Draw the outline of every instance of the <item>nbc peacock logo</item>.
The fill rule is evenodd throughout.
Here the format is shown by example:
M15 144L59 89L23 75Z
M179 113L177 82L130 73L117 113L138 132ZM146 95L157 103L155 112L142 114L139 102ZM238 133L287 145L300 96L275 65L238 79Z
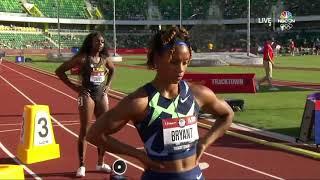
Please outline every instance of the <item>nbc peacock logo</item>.
M294 17L293 17L291 12L287 11L283 11L280 15L279 19L278 20L279 23L294 23L295 21Z
M283 11L280 15L279 20L278 18L278 23L280 23L280 27L281 31L291 30L289 29L293 28L292 22L293 23L295 23L295 19L292 14L291 12L287 11Z

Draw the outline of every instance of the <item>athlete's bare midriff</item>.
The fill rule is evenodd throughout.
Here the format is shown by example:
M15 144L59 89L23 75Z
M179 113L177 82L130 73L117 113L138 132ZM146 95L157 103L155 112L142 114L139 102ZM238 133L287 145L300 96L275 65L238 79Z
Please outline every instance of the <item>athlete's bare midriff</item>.
M196 154L195 154L191 156L183 159L174 160L170 161L158 161L165 166L163 167L165 168L156 169L154 168L150 169L150 170L158 172L167 172L165 173L172 172L182 172L187 171L193 169L196 165Z

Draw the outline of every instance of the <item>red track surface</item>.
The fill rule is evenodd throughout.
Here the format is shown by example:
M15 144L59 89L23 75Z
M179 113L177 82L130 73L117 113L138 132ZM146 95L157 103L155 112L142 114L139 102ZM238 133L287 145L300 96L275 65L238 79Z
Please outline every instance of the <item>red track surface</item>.
M64 127L53 122L56 141L60 146L61 158L38 163L26 165L35 175L31 176L30 171L25 171L25 177L31 179L35 176L45 179L62 179L75 178L75 171L78 167L77 150L77 137L75 136L78 132L79 126L76 98L77 94L64 85L61 81L54 77L11 63L4 62L0 67L0 87L1 91L0 96L1 101L0 116L0 142L4 145L0 149L0 163L17 163L9 156L8 152L16 155L19 140L23 109L24 105L33 103L49 105L52 117L64 126ZM206 179L297 179L320 179L320 165L319 161L254 143L230 136L225 135L206 151L206 153L202 158L202 162L206 162L211 166L203 171ZM95 147L88 145L87 154L87 168L86 179L109 179L109 175L95 171L95 164L97 159ZM139 139L135 129L132 126L128 125L122 130L114 136L136 147L142 147L142 143ZM141 165L135 159L124 157L123 158L131 162L128 166L126 174L130 179L139 179L142 172ZM107 154L105 160L108 164L114 162L117 158ZM110 100L112 106L119 101L111 97ZM206 133L205 129L200 128L200 134Z

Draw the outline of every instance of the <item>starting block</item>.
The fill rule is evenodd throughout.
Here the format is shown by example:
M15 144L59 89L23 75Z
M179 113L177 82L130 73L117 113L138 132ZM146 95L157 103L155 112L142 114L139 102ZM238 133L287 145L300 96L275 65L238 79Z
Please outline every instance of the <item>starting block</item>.
M24 105L23 121L17 155L21 162L28 164L59 158L60 154L59 144L56 144L49 111L49 107L46 105Z
M23 180L24 178L24 171L22 166L18 165L4 164L0 164L0 179L16 179Z

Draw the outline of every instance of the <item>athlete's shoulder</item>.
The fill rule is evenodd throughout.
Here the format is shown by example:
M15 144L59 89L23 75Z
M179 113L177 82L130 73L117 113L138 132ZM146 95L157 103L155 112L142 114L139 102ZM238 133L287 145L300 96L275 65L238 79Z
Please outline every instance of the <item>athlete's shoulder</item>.
M142 87L144 86L140 87L133 92L128 95L127 97L132 100L141 100L148 97L147 93L144 87Z
M83 53L80 53L76 54L72 57L70 61L73 61L77 63L78 64L83 64L84 63L87 56L87 55Z
M143 87L139 87L139 88L135 90L135 91L131 93L123 99L124 102L130 106L139 106L147 103L148 97L147 93L146 92Z
M200 84L201 83L190 82L186 82L186 83L189 87L193 93L207 93L207 91L213 93L213 91L209 88L204 85Z
M214 101L216 98L216 96L214 92L209 88L203 85L198 83L194 83L188 82L189 88L190 86L191 91L196 99L199 105L202 106L202 104L206 104L207 102Z
M145 116L146 109L148 104L148 96L146 92L143 87L141 87L139 88L122 99L122 100L119 104L120 108L124 110L126 114L127 113L130 114L131 120L136 121L140 119Z
M101 56L101 59L105 65L106 64L109 62L113 62L112 61L111 57L105 56Z

